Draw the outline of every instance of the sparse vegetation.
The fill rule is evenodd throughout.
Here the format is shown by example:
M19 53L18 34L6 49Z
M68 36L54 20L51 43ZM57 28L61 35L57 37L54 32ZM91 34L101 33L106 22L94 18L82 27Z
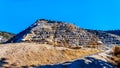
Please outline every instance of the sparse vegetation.
M113 57L112 55L111 60L115 62L115 65L120 66L120 46L116 46L114 47L113 48Z
M0 31L0 36L2 36L7 39L9 39L15 35L15 34L10 33L6 32Z
M0 37L1 35L0 43L4 43L5 42L14 36L15 34L10 33L6 32L0 31Z
M115 56L119 56L120 58L120 46L115 46L113 49L113 55Z

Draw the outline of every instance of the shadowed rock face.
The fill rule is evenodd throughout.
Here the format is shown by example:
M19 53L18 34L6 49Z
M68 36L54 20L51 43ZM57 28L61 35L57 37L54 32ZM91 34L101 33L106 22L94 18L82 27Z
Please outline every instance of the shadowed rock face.
M46 43L55 45L60 46L64 46L68 47L72 45L72 46L76 46L88 44L97 44L95 43L99 40L97 36L88 32L85 30L81 28L79 28L72 24L66 24L65 22L53 21L41 19L39 20L37 20L36 23L33 24L25 30L21 32L7 42L9 43L14 42L12 43L21 42L33 42Z

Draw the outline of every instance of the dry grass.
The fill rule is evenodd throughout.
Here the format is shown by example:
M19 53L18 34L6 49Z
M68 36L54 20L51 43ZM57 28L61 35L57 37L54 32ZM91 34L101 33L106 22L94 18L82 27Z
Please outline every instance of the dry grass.
M120 63L120 57L112 56L114 57L111 57L112 60L117 63Z
M62 62L76 59L84 56L98 52L100 51L98 50L93 48L93 49L88 48L86 49L87 48L75 49L70 49L62 47L54 47L51 45L42 44L30 43L18 43L14 44L4 44L0 45L0 58L7 58L7 60L8 64L5 66L14 65L15 65L19 67L19 66L23 66L38 65L50 64L54 64Z
M115 56L119 56L120 58L120 46L116 46L114 47L113 48L113 55Z
M120 46L117 46L113 47L113 54L112 52L113 56L109 58L116 63L114 64L116 65L120 65Z

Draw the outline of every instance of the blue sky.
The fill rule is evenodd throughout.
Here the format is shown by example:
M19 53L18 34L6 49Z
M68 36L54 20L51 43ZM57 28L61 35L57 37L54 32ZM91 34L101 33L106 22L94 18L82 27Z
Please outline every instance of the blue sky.
M0 31L5 31L14 33L18 33L26 28L33 23L38 19L43 18L47 19L63 21L73 23L80 27L85 28L91 29L104 30L120 29L120 1L118 0L0 0Z

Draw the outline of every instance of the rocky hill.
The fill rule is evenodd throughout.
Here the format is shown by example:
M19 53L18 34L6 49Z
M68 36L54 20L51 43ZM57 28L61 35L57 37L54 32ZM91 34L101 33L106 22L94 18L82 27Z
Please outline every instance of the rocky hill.
M104 31L92 30L87 29L79 28L76 26L72 24L67 24L66 22L56 21L41 19L38 20L33 24L29 27L12 38L8 41L7 42L7 43L11 43L12 41L12 43L23 42L34 42L41 43L50 44L56 46L60 46L71 47L83 45L98 45L99 43L108 44L120 44L120 36L105 32Z
M70 47L72 46L70 45L75 46L90 44L97 44L95 43L99 40L97 36L93 34L92 34L84 29L76 27L76 26L72 24L68 24L64 22L56 21L47 20L43 19L39 19L41 20L37 20L36 22L26 29L18 34L8 41L8 43L25 42L35 42L42 43L51 44L55 46L61 46Z
M6 32L0 31L0 43L6 42L7 41L15 35L15 34L10 33Z
M117 61L116 60L116 56L115 58L109 53L113 53L112 51L108 53L109 49L113 49L104 45L105 44L120 44L120 36L102 31L79 28L76 26L72 24L67 24L66 22L56 21L47 20L43 19L40 19L38 20L26 29L16 35L6 42L11 44L1 44L0 47L0 67L15 68L20 67L25 68L29 67L40 68L75 68L73 67L79 68L77 67L91 68L95 67L96 68L115 68L115 66L109 62L108 62L107 58L110 57L109 59L111 60L114 59L115 61L112 62L117 62L120 60L119 59L117 56ZM100 44L103 44L103 46L95 48L94 48L88 45L96 46ZM116 52L119 57L119 51L117 50ZM80 45L87 45L89 46L82 46ZM119 63L114 63L117 65L119 65ZM61 47L56 47L56 46L60 46ZM112 59L111 58L110 56L112 56ZM101 59L98 58L100 57ZM78 59L81 58L83 59ZM96 57L97 55L97 59Z

